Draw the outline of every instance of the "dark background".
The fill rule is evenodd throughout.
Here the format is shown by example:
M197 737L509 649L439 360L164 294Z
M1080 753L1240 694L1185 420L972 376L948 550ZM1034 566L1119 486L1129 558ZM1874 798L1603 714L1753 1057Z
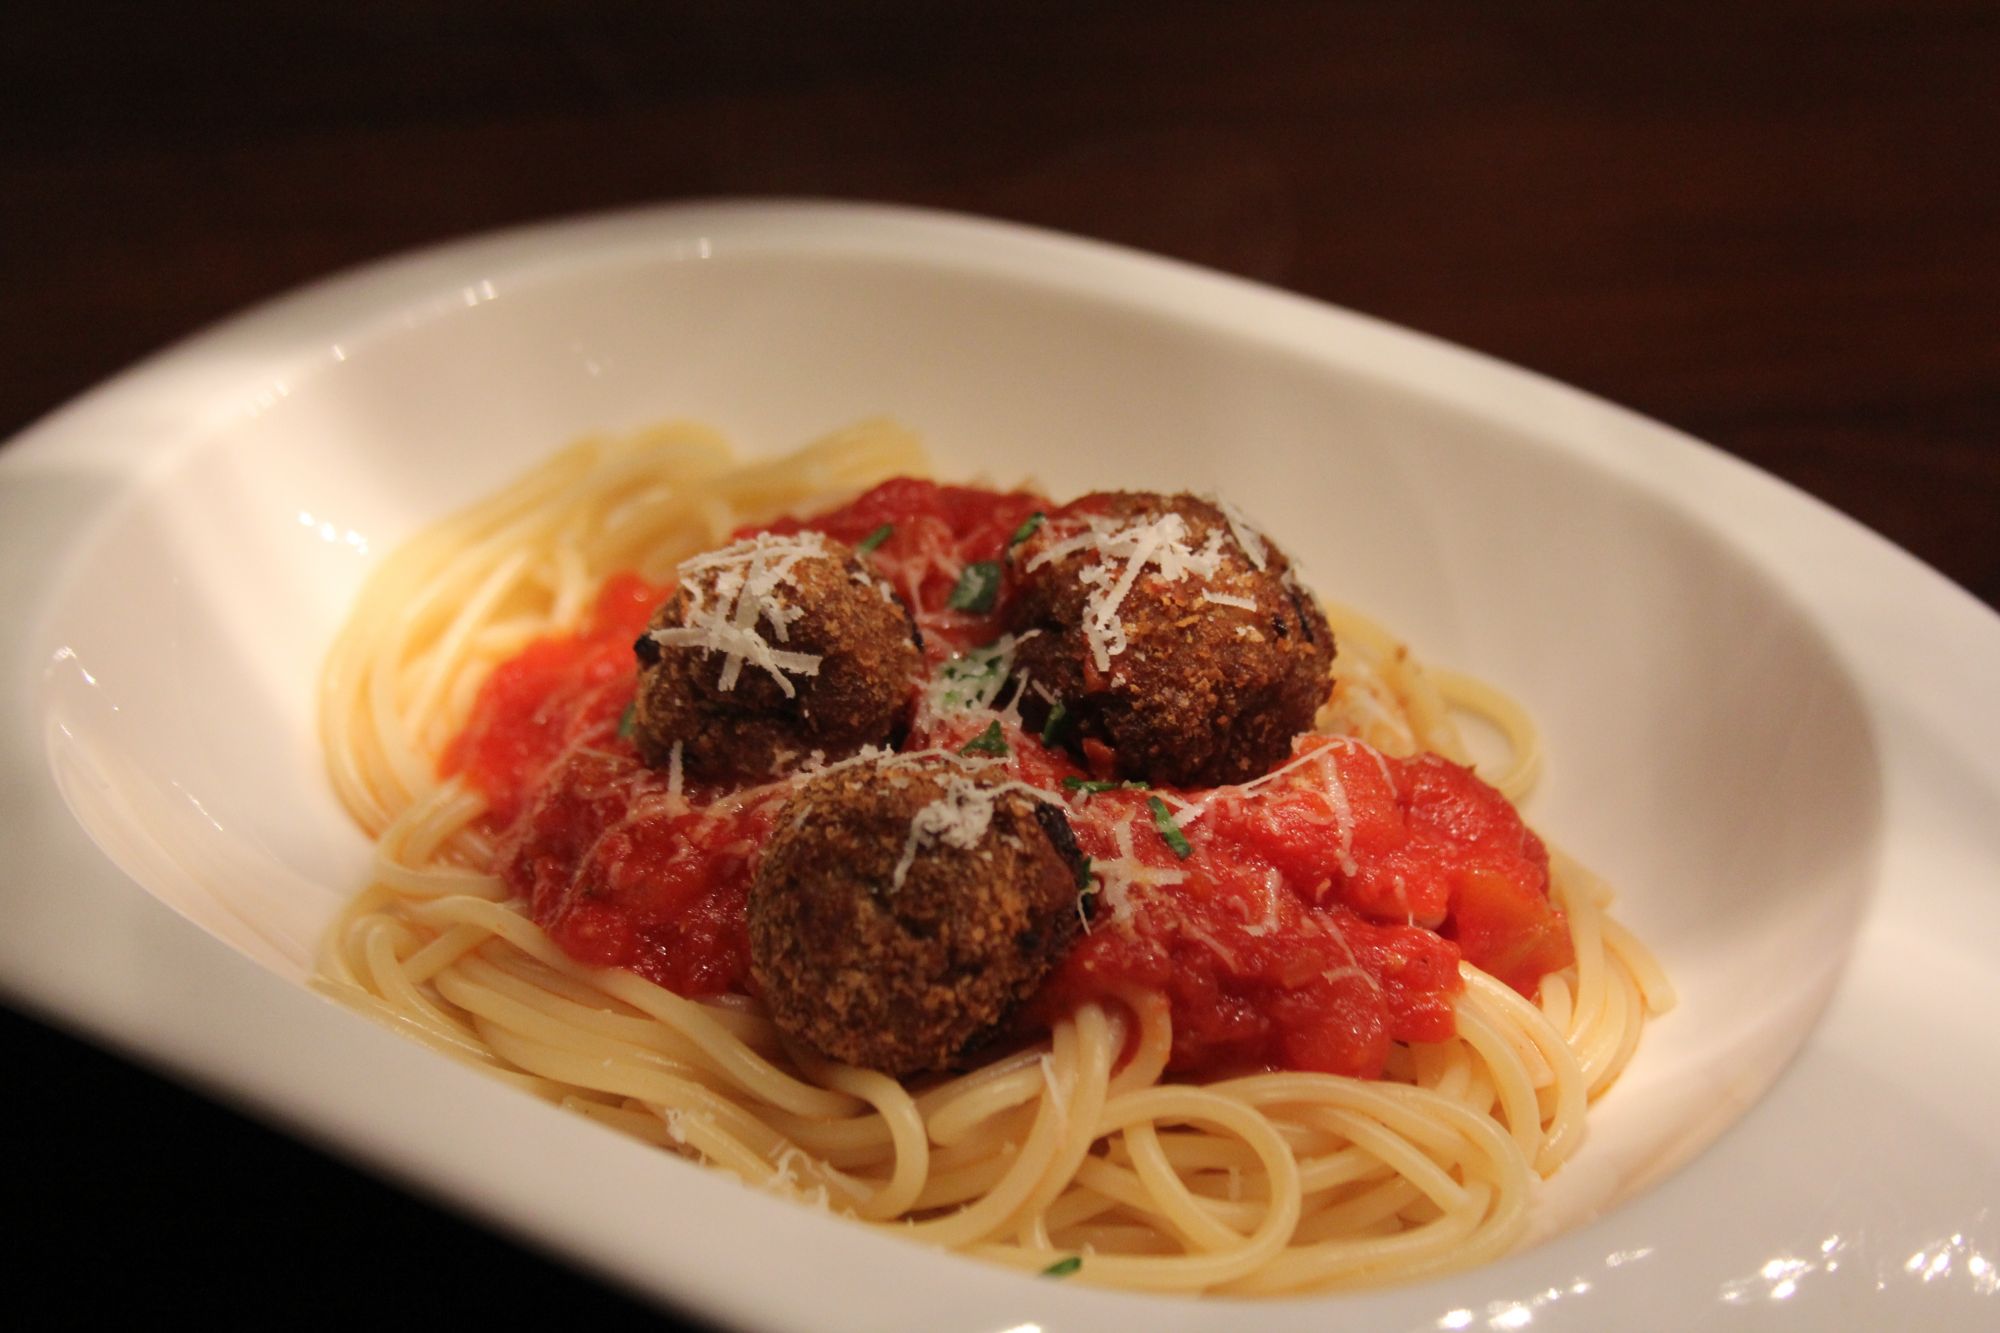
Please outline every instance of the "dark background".
M1820 496L2000 606L2000 6L1989 3L1802 3L1623 6L1444 4L572 4L366 0L304 9L248 4L12 6L0 23L0 436L10 433L163 343L307 279L414 245L553 215L704 195L833 196L914 203L999 216L1139 246L1366 311L1528 366L1679 426ZM198 1310L237 1323L283 1314L526 1317L554 1307L594 1328L645 1321L643 1309L25 1019L0 1013L0 1043L12 1071L9 1284L102 1311Z

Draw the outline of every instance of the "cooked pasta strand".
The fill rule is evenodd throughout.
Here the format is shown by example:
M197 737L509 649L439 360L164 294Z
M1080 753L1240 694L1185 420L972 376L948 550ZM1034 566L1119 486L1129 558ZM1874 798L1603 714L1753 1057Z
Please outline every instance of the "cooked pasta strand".
M1537 1004L1467 966L1452 1040L1398 1050L1380 1083L1303 1073L1265 1074L1197 1086L1166 1078L1174 1031L1164 996L1136 990L1061 1017L1045 1041L919 1088L792 1050L751 1003L687 1000L630 973L592 969L567 958L487 871L494 853L479 794L434 769L491 667L539 636L578 624L606 576L625 568L663 580L681 559L745 524L813 506L923 464L913 436L887 422L844 430L787 458L737 464L714 432L685 424L577 444L498 494L420 535L380 565L329 657L321 690L321 732L336 793L378 844L372 880L330 929L316 985L416 1039L637 1140L704 1160L761 1186L927 1243L955 1247L1031 1271L1082 1253L1077 1281L1160 1290L1262 1295L1386 1281L1460 1268L1502 1254L1522 1236L1535 1180L1572 1156L1584 1134L1584 1110L1630 1060L1643 1016L1671 1006L1672 990L1656 961L1604 909L1609 890L1566 856L1555 855L1553 895L1566 912L1578 962L1544 981ZM1425 668L1380 624L1337 606L1328 615L1341 645L1320 723L1396 755L1430 749L1463 763L1460 717L1482 718L1508 747L1489 779L1512 798L1532 785L1542 752L1528 713L1484 682Z

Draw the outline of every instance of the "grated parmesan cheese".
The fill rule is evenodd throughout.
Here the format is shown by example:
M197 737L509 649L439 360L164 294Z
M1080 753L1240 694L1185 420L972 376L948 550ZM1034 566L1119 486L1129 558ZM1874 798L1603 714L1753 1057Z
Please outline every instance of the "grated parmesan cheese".
M1149 567L1155 570L1154 578L1170 584L1190 576L1206 580L1220 572L1222 533L1213 531L1199 551L1190 546L1188 526L1181 514L1170 512L1159 516L1124 520L1098 515L1087 516L1085 530L1046 546L1027 563L1027 570L1080 552L1096 556L1096 562L1081 569L1076 578L1087 589L1082 630L1098 671L1109 671L1110 659L1124 652L1130 643L1120 611L1127 596Z
M1284 886L1284 875L1278 870L1273 868L1267 870L1263 878L1262 885L1264 892L1264 913L1260 919L1245 925L1245 933L1261 937L1269 934L1278 927L1278 906L1279 896Z
M983 839L990 827L998 790L981 786L964 777L955 775L947 779L943 794L921 808L911 820L902 851L891 877L892 889L900 889L919 849L942 844L962 850L971 850Z
M925 683L919 703L919 728L943 715L972 709L993 711L1013 676L1013 666L1018 645L1043 632L1032 628L1020 635L1006 634L988 644L976 647L945 662ZM1008 706L997 710L1006 721L1019 725L1018 705L1026 683L1017 683Z
M1313 767L1321 782L1318 793L1334 817L1340 866L1343 874L1351 878L1359 872L1352 854L1355 819L1345 788L1333 764L1330 746L1317 749L1319 760Z
M1349 737L1337 737L1328 745L1309 748L1295 755L1283 765L1246 783L1215 789L1199 800L1182 804L1176 812L1176 821L1185 833L1187 826L1202 818L1213 806L1222 801L1244 798L1302 767L1314 763L1327 754L1333 746L1353 747L1363 744ZM1386 765L1378 752L1373 752L1387 784L1394 790Z
M1343 967L1322 972L1322 979L1332 982L1356 975L1361 976L1378 995L1383 989L1381 980L1361 965L1359 959L1345 933L1331 918L1315 913L1309 919L1315 923L1323 934L1328 936L1339 945L1347 961Z
M1268 545L1261 533L1235 505L1216 496L1212 502L1224 516L1232 535L1254 567L1261 572L1268 566Z
M1135 915L1134 891L1158 885L1175 885L1186 881L1189 875L1185 870L1149 866L1137 857L1135 849L1134 825L1139 813L1135 810L1110 827L1118 852L1115 858L1095 857L1090 868L1099 881L1098 900L1109 912L1111 921L1118 924L1131 924Z
M891 879L892 890L901 888L919 850L941 844L968 851L976 847L988 832L998 798L1009 793L1020 793L1063 810L1069 807L1062 796L1016 778L983 785L964 775L1003 766L1006 761L997 757L977 757L939 749L897 755L884 763L884 769L910 768L925 763L948 762L962 771L946 777L944 793L921 808L913 817Z
M779 645L788 641L790 626L806 613L786 600L783 589L793 586L794 569L801 560L828 557L824 535L809 531L784 537L767 533L686 560L677 568L688 603L682 625L652 630L649 637L663 646L690 647L724 655L716 687L732 691L746 663L769 674L787 699L797 695L791 678L817 676L821 655L780 649L759 628L765 624Z

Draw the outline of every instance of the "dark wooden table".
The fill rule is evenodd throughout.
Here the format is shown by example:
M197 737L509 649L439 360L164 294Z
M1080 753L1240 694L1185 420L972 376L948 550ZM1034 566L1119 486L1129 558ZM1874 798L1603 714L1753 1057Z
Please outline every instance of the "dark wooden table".
M0 427L8 434L139 356L218 317L325 272L429 241L551 215L701 195L812 195L902 201L996 215L1144 247L1354 307L1512 360L1668 421L1787 479L1910 549L1991 605L2000 605L2000 13L1988 2L1612 6L1445 4L941 4L886 0L843 5L363 1L291 15L258 5L36 6L0 17ZM14 1073L11 1279L87 1308L253 1314L519 1315L561 1305L594 1326L645 1319L641 1309L19 1016L0 1027Z

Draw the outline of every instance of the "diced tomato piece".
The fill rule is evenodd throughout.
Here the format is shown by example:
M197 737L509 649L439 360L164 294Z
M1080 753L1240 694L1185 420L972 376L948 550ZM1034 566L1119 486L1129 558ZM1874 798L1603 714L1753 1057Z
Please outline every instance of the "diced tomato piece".
M1446 932L1455 939L1467 960L1525 996L1533 998L1543 976L1571 965L1576 960L1566 920L1545 895L1515 878L1490 870L1473 868L1456 877L1454 910Z

